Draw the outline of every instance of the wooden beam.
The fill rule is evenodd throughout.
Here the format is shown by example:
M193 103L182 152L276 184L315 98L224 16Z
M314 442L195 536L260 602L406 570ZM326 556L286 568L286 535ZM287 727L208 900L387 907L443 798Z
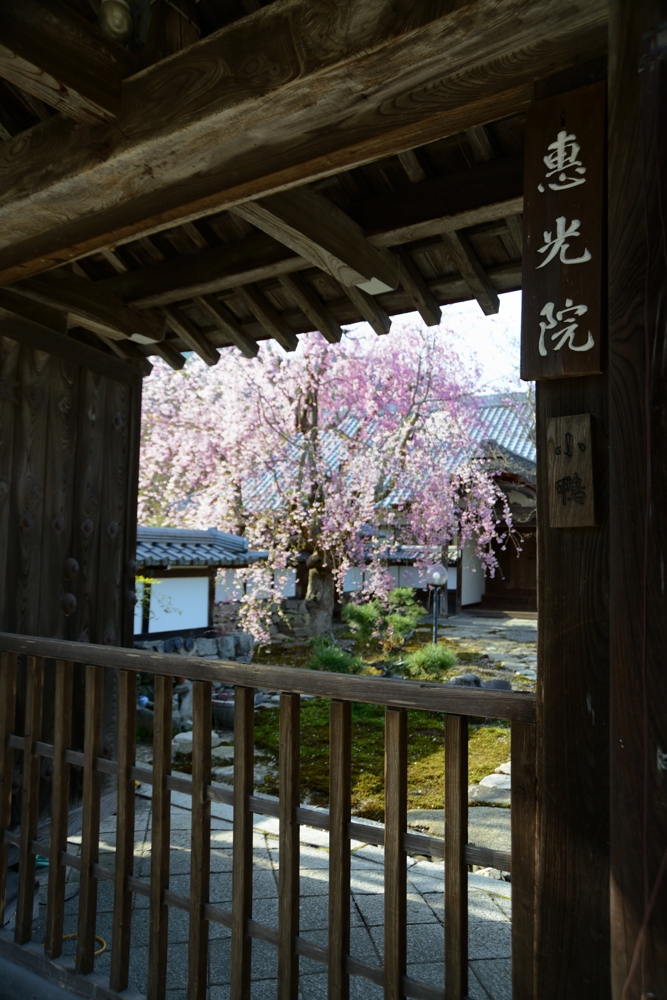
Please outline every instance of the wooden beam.
M0 288L0 307L55 331L63 335L67 334L68 327L67 314L65 310L58 310L20 295L11 287Z
M207 295L244 284L255 282L290 271L311 266L310 261L293 253L290 249L263 233L256 233L235 242L205 249L177 258L158 263L106 279L100 283L126 302L130 302L142 308L166 304L188 298Z
M59 271L31 278L12 286L12 292L61 311L66 311L71 325L78 325L113 339L134 339L142 343L160 341L164 336L164 324L159 317L145 311L137 311L126 305L111 292L91 281L63 271Z
M474 157L477 162L488 162L494 159L495 153L494 147L491 135L488 129L483 125L478 125L466 130L466 136L472 149Z
M13 313L0 307L0 335L20 342L38 350L44 351L107 377L132 385L141 378L141 371L134 365L120 360L72 337L60 334L48 327Z
M463 232L453 232L442 235L449 257L460 272L472 294L477 300L485 315L493 315L499 311L499 298L468 239Z
M344 289L345 293L359 311L364 319L378 335L383 335L389 332L391 327L391 318L375 298L357 287L348 287Z
M417 183L426 180L427 176L422 166L418 156L415 150L407 150L398 154L398 158L406 173L409 179L413 183Z
M337 343L341 340L343 332L341 326L330 311L307 282L297 274L283 275L280 279L281 283L296 303L330 344Z
M146 376L151 373L153 366L137 347L130 340L118 341L106 337L101 334L97 334L100 340L118 357L135 365L141 369L142 373Z
M238 293L248 308L265 329L269 336L274 338L287 352L294 351L298 345L298 337L277 312L262 292L255 285L248 285L238 288Z
M0 44L0 75L23 90L78 121L98 124L119 114L121 106L121 81L142 67L140 61L121 46L104 37L96 26L77 14L61 0L0 0L0 19L3 23Z
M440 4L414 4L413 0L380 0L359 6L358 0L342 0L313 24L310 0L284 0L239 20L124 82L119 121L99 126L91 137L86 126L57 117L0 146L0 281L7 283L110 245L375 160L523 110L531 100L533 80L605 51L607 0L478 0L452 10ZM202 79L219 80L219 66L229 68L221 84L202 89ZM271 75L266 77L267 53L271 53Z
M305 187L284 192L259 201L250 202L233 209L234 213L270 235L333 276L344 286L358 286L378 279L391 289L397 288L399 265L394 255L387 251L376 248L365 239L362 229L344 212L322 194L310 188Z
M169 326L186 345L190 349L196 352L205 363L210 366L217 364L220 359L219 353L210 343L206 337L180 310L170 307L165 307L163 311Z
M247 335L229 309L212 295L206 295L195 299L196 303L208 317L232 342L246 358L253 358L258 354L259 344Z
M401 284L414 303L415 309L419 312L427 326L435 326L441 321L441 309L409 252L406 247L399 247L397 251L401 264Z
M505 218L505 221L516 250L521 258L523 252L523 227L521 215L510 215Z
M152 345L151 351L159 356L174 370L181 370L185 364L185 357L166 339L158 344Z
M399 194L377 196L354 203L349 208L350 215L361 225L370 242L377 246L392 246L467 228L486 222L492 222L523 211L523 156L507 156L489 163L482 163L471 168L415 183Z

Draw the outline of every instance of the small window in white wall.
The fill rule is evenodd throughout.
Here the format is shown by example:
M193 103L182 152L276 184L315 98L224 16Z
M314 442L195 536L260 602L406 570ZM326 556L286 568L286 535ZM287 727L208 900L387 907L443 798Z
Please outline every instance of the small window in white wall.
M134 611L134 634L142 634L143 608L144 584L137 579L135 589L137 601Z
M399 587L409 587L415 589L423 589L426 587L425 576L425 571L419 567L413 566L399 566Z
M274 588L285 598L292 598L296 596L296 586L297 578L296 569L290 568L274 572Z
M149 631L153 633L158 632L207 627L209 619L209 577L169 577L154 579L151 585Z
M233 602L240 601L244 593L244 584L242 572L234 568L227 568L220 571L216 579L215 598L216 602Z
M343 589L344 593L352 593L362 590L364 579L364 573L362 568L358 567L354 567L347 571L344 578Z

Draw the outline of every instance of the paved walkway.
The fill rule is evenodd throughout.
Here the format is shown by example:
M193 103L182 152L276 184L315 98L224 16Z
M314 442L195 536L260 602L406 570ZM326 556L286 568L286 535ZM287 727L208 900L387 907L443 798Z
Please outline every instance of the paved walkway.
M511 885L473 874L469 877L470 997L476 1000L510 1000ZM408 975L441 987L443 982L443 865L408 859ZM355 842L352 861L352 956L380 966L383 952L383 849ZM301 934L322 946L327 943L328 875L327 833L303 826L301 856ZM278 846L276 818L257 816L254 835L253 919L277 927L278 911ZM231 905L232 829L230 807L212 803L211 901L227 909ZM187 795L172 794L170 889L188 895L189 887L191 814ZM187 967L188 914L170 909L169 937L168 1000L185 998ZM211 924L209 956L209 1000L229 1000L230 930ZM148 948L148 900L135 894L132 937L131 988L145 992ZM278 951L267 942L253 941L252 1000L275 1000ZM136 876L149 878L151 825L150 788L141 787L137 801L136 830ZM106 975L109 971L113 885L99 882L96 932L107 941L107 949L96 961L96 971ZM304 1000L326 1000L326 969L302 957L300 997ZM78 872L68 868L65 934L75 932L78 900ZM102 824L100 863L113 867L115 821L113 817ZM351 1000L381 1000L383 990L366 980L351 977ZM40 917L35 927L37 941L43 941L47 872L37 873L42 883ZM73 955L76 942L66 941L63 953ZM79 838L72 837L69 850L76 852Z

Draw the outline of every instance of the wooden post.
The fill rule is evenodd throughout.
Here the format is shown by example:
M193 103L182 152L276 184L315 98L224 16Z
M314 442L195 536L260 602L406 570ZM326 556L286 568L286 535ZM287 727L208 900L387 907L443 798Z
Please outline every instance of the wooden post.
M330 707L330 809L329 900L328 987L328 997L332 1000L349 1000L349 975L346 969L346 962L350 946L350 844L348 827L350 820L351 796L351 703L332 699Z
M194 681L193 686L193 718L191 867L188 983L188 1000L205 1000L207 993L207 974L209 933L208 922L204 914L206 905L209 901L211 830L211 802L207 794L211 779L211 683L207 681Z
M467 996L468 972L468 902L467 869L464 856L468 830L468 717L447 715L445 725L445 994L446 1000L464 1000Z
M231 1000L250 1000L252 940L248 932L248 922L252 916L253 834L253 820L249 799L253 792L254 760L254 689L237 686L235 690L234 734L234 810L232 900L232 955L230 993Z
M110 988L118 992L126 989L128 984L131 941L132 894L127 881L134 873L135 815L135 786L129 770L135 765L136 753L136 727L137 675L132 671L120 671L118 692L119 712L117 767L117 811L113 930L110 977Z
M667 103L667 68L664 63L667 4L662 0L610 0L609 105L609 284L611 663L611 975L613 1000L667 996L667 700L665 582L667 555L667 465L666 318L667 284L667 144L665 134Z
M384 938L385 942L384 959L384 1000L403 1000L403 979L406 973L407 868L403 839L407 826L407 710L388 708L385 714L385 888Z
M535 851L536 783L535 763L536 751L536 726L531 723L512 721L511 726L511 747L512 765L511 798L512 920L512 1000L534 1000L534 967L535 895Z
M167 980L168 936L169 912L164 892L169 888L171 794L166 785L166 779L171 767L172 703L173 681L171 677L156 676L154 681L155 699L154 703L153 774L152 809L149 939L147 987L147 1000L164 1000Z
M97 910L97 878L93 872L93 866L98 863L101 786L101 773L96 768L96 761L102 750L103 693L104 688L104 667L86 665L83 788L82 804L83 820L81 847L80 896L78 917L76 965L77 973L88 974L94 970L95 930Z
M4 831L9 828L11 819L14 751L8 745L8 737L14 731L15 718L17 654L4 652L0 656L0 914L4 915L6 896L7 866L9 844L4 839Z
M35 856L32 852L32 842L36 837L38 821L39 801L40 759L33 745L41 736L44 658L30 656L27 661L26 682L26 698L21 807L20 859L15 937L16 943L23 944L31 940L32 933L35 867Z
M300 694L282 694L280 704L280 747L279 762L280 774L279 799L280 817L279 840L279 920L278 983L278 1000L298 1000L299 960L296 950L296 939L299 933L300 881L300 852L299 825L295 815L300 802Z
M54 716L54 749L51 806L51 821L48 890L45 944L45 954L53 960L61 955L64 917L66 870L60 859L61 852L67 851L68 815L70 784L69 764L65 761L65 752L70 749L72 728L72 696L73 662L59 660L56 664L56 682Z

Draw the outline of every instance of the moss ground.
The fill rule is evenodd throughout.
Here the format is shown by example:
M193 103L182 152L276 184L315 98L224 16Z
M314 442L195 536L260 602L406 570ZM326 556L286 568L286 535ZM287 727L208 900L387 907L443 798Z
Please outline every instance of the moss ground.
M384 710L378 706L355 703L352 709L352 810L355 815L377 820L384 819ZM437 809L443 807L444 769L444 722L441 714L412 711L408 714L408 809ZM301 721L301 776L302 794L314 805L328 806L329 730L329 702L322 698L302 702ZM469 780L478 781L509 757L510 741L509 726L478 719L469 726ZM255 742L258 758L273 767L260 789L264 792L277 795L278 708L267 708L256 714Z

